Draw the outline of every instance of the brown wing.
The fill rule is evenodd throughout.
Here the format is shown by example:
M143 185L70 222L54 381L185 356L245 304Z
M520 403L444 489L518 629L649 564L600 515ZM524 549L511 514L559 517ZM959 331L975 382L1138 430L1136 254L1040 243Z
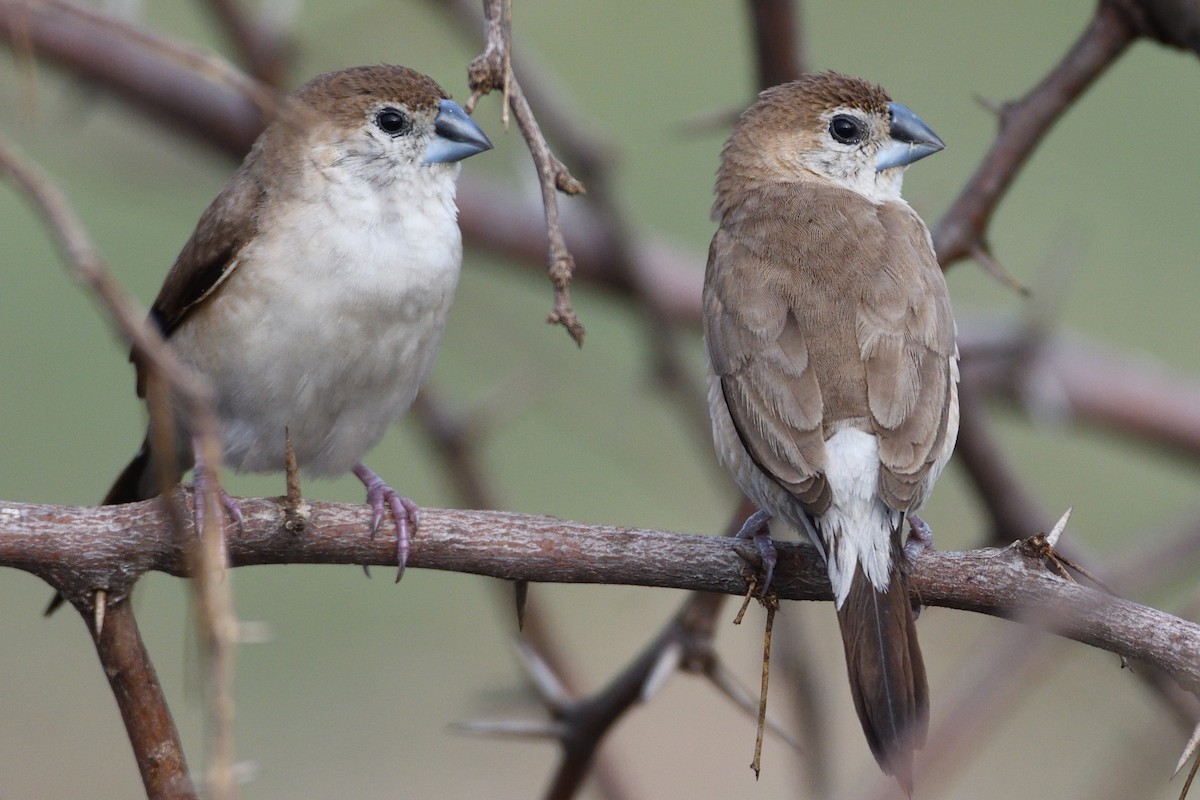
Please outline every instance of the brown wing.
M886 264L879 269L877 279L867 285L858 316L859 345L866 371L869 405L880 447L880 495L889 508L908 512L921 504L930 489L932 468L947 435L947 421L955 388L951 362L956 357L955 330L947 289L923 223L909 207L899 204L879 205L877 215L888 242Z
M263 197L263 190L244 165L237 171L201 217L192 236L185 245L167 276L150 312L162 328L164 335L169 335L197 305L207 298L230 275L237 264L237 257L245 245L257 233L257 212Z
M151 320L158 325L163 335L168 336L231 275L238 265L240 253L257 232L257 213L263 198L263 190L244 164L233 176L200 218L195 231L182 250L168 274L150 311ZM138 369L138 395L144 396L144 377L135 352L131 357Z
M757 466L797 498L811 515L823 513L831 498L824 476L824 440L839 427L853 424L880 436L881 494L890 507L908 511L924 499L933 458L944 438L951 386L949 360L954 352L954 330L945 287L921 220L903 204L874 205L850 191L807 183L762 190L736 208L727 208L710 250L704 297L707 348L741 441Z
M811 360L808 337L782 285L789 280L787 263L794 263L794 254L777 252L782 243L797 241L797 231L786 218L774 215L766 198L726 217L711 244L704 291L705 340L711 363L742 444L759 469L798 499L810 513L820 514L829 506L830 494L824 475L823 399L815 368Z

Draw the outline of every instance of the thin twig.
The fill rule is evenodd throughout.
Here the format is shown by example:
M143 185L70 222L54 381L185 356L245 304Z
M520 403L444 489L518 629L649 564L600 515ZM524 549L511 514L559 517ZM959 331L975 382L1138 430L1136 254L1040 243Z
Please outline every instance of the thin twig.
M484 52L471 63L468 72L472 96L466 107L472 111L479 97L499 88L505 92L505 107L511 108L534 161L540 184L545 216L548 251L547 272L554 287L554 307L546 319L549 323L563 326L578 345L582 346L585 331L572 306L569 290L575 267L574 258L567 246L560 222L557 192L573 195L584 193L583 186L553 153L541 130L517 79L511 69L511 29L505 0L484 0L487 35Z
M209 773L214 797L225 799L233 797L232 698L232 651L236 638L236 622L233 616L228 582L221 578L224 568L221 527L224 516L218 480L222 458L218 435L218 424L212 411L211 392L206 381L177 359L142 310L137 308L112 276L73 209L56 187L13 149L0 140L0 169L9 174L34 206L53 234L69 271L97 299L124 339L130 341L140 364L151 373L150 383L166 382L197 445L197 455L203 459L211 479L203 499L209 512L203 546L184 548L197 554L195 587L201 598L201 630L209 645L213 682L210 704L213 744ZM115 582L75 588L75 594L59 591L78 608L91 604L90 596L96 587L127 594L133 583L129 581L120 586ZM156 429L167 430L174 427L173 419L156 419ZM168 526L167 530L178 529L178 514ZM156 757L152 751L138 754L139 759ZM136 746L147 738L130 736ZM165 706L156 713L170 716ZM152 413L161 404L150 403ZM176 779L183 784L186 775Z
M708 413L703 387L696 381L679 345L680 338L668 293L663 291L655 273L647 268L648 257L638 245L614 184L613 148L596 138L584 112L573 107L548 76L549 71L538 67L527 50L510 62L521 64L524 78L520 87L529 102L538 106L542 132L576 167L575 174L589 189L579 209L597 242L579 242L572 236L572 257L578 260L583 246L599 255L599 267L608 274L601 279L612 281L625 288L642 319L649 356L647 371L658 386L671 395L671 400L683 413L682 428L694 434L706 454L710 447ZM435 5L448 8L460 24L474 29L478 22L476 4L461 1ZM698 275L693 262L687 266L693 275ZM466 232L472 232L470 220L464 221ZM699 283L692 283L698 293Z
M205 772L205 786L209 796L218 800L232 800L237 796L236 755L233 738L235 709L234 696L234 672L238 627L232 596L232 577L225 565L224 507L217 483L214 479L202 498L206 505L205 527L198 551L199 557L191 584L197 596L198 628L206 657L208 684L208 762ZM219 462L220 448L214 448Z
M762 750L767 722L767 707L771 648L774 620L778 605L776 599L772 596L768 596L766 603L766 616L763 641L763 653L761 669L761 680L755 744L751 767L755 774L756 779L760 776L762 765Z

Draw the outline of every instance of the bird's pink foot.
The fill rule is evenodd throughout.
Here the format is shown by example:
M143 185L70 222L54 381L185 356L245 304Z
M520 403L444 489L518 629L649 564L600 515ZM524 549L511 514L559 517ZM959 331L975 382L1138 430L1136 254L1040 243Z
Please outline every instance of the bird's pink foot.
M773 572L777 562L777 552L770 535L769 522L772 515L760 509L747 518L745 522L736 535L736 538L752 541L757 548L761 559L761 567L763 575L763 582L759 595L765 596L771 584L773 577Z
M198 535L204 532L205 515L205 508L204 495L207 490L210 479L202 462L197 458L194 469L193 491L194 495L194 510L193 514L195 529ZM240 531L244 526L244 518L239 502L217 484L216 488L228 518L234 522Z
M904 545L905 556L910 560L916 560L924 551L933 549L933 533L929 525L922 519L911 512L908 516L909 526L909 534Z
M410 536L419 523L419 507L409 499L402 496L365 465L360 463L354 467L353 472L363 483L367 491L367 501L373 510L373 515L371 532L373 537L381 526L386 505L397 526L397 554L398 570L396 582L400 580L404 572L410 547Z
M908 516L909 526L909 534L903 547L904 557L910 563L916 560L927 550L933 551L933 533L931 527L922 519L911 512ZM919 603L913 602L912 607L914 619L919 618L922 607Z

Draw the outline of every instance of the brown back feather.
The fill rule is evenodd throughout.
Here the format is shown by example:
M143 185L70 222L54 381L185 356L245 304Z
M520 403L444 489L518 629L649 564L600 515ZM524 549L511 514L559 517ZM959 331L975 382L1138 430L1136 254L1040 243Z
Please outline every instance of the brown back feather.
M743 445L759 468L795 496L809 514L823 514L830 500L824 477L824 441L840 427L851 424L880 438L881 497L898 512L915 509L930 491L934 459L941 451L953 389L950 361L956 350L948 294L921 221L909 207L896 203L874 205L847 189L806 182L767 186L724 208L722 224L711 244L704 294L706 341L710 358Z

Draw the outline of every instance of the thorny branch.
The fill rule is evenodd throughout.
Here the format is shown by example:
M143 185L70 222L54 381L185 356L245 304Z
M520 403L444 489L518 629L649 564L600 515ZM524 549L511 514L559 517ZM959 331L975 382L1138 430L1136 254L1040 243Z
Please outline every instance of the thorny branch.
M434 391L427 385L419 393L412 410L422 422L422 430L445 467L444 472L453 482L455 494L463 506L475 508L501 508L486 479L478 450L483 433L479 428L488 421L477 415L466 417L454 413L434 395ZM564 697L574 694L580 682L576 669L553 633L550 618L535 601L527 609L521 608L529 590L528 581L495 581L497 607L503 610L511 607L512 589L516 589L521 638L526 665L536 661L543 669L530 672L535 676L544 673L554 675ZM610 759L599 753L592 761L588 776L594 781L603 797L614 800L632 796L622 770ZM476 730L468 725L465 729Z
M540 183L544 208L548 249L547 271L555 291L554 307L547 319L548 323L562 325L578 345L582 346L585 331L572 306L569 290L575 267L574 259L567 246L560 223L557 192L574 195L584 193L584 187L553 153L512 70L511 61L511 0L484 0L484 11L487 24L487 38L484 52L472 62L468 69L469 85L473 94L466 108L472 111L479 97L498 89L503 91L505 108L511 108L532 156Z
M1137 37L1139 32L1123 3L1101 1L1091 23L1071 50L1043 81L1021 100L1002 108L1000 130L992 148L953 204L932 232L936 251L943 269L967 257L990 258L985 232L993 213L1022 166L1055 123L1072 104L1124 51Z
M1171 45L1195 48L1195 42L1179 34L1193 29L1187 8L1169 1L1114 0L1100 3L1092 24L1064 60L1035 91L1003 111L1001 130L990 154L935 232L944 266L970 255L987 257L986 228L993 211L1043 133L1139 34L1153 36ZM189 94L187 88L203 87L190 67L178 68L178 81L161 81L163 66L173 62L158 49L145 48L114 25L101 24L61 3L0 2L0 36L35 43L35 50L89 76L119 86L153 113L174 121L187 120L186 128L237 153L245 149L262 123L255 106L223 86L208 86ZM1065 375L1062 392L1083 402L1072 403L1071 412L1162 443L1179 442L1176 410L1187 406L1195 387L1158 385L1154 396L1176 402L1154 406L1153 414L1144 414L1145 403L1102 403L1113 382L1096 383ZM663 245L635 250L632 257L644 286L649 286L661 308L676 319L699 319L696 258ZM514 213L511 198L499 204L486 200L489 184L465 180L461 196L464 230L477 244L508 249L529 261L528 215ZM585 211L577 221L579 233L568 230L582 274L622 292L641 291L625 270L613 270L603 230ZM964 381L1023 400L1020 384L1030 359L1020 357L1021 369L992 369L985 378L972 376L970 350L965 346ZM543 141L545 165L531 144L546 200L548 174L558 182L554 169L563 168ZM556 229L566 257L565 237L546 202L546 228L550 233L551 268L556 263L553 236ZM508 30L504 30L502 73L489 66L491 76L503 75L512 91ZM977 464L968 468L985 478L995 468L985 446ZM1012 537L1033 531L1027 526L1034 513L1008 525ZM1093 375L1102 375L1109 364L1107 353L1092 354ZM152 74L159 86L170 86L169 97L138 78ZM1038 350L1054 355L1057 341L1041 341ZM493 0L489 20L508 19ZM787 3L762 2L755 5L787 12ZM1194 439L1184 438L1187 453L1195 455ZM1135 371L1136 378L1119 383L1130 387L1146 375ZM1140 421L1118 412L1143 411ZM17 37L12 31L14 18L24 26ZM124 50L135 51L139 60L129 63ZM975 201L969 197L974 190L983 196ZM769 59L761 53L760 66ZM75 38L62 36L73 30Z
M697 591L692 593L669 623L632 661L605 686L591 695L580 699L561 685L562 668L546 664L528 668L551 715L551 721L536 729L536 735L557 740L563 753L546 795L550 798L568 798L575 795L583 781L604 765L598 752L602 741L633 706L647 701L675 671L680 670L702 675L748 714L753 714L753 699L736 682L719 659L714 642L714 630L718 613L724 604L726 595ZM467 723L466 729L473 732L503 735L531 735L529 726L519 722L505 721ZM735 516L729 534L735 532L751 509L746 503ZM538 656L531 652L524 658L529 666Z
M502 512L424 509L421 536L413 542L410 566L541 582L592 583L667 587L742 595L746 592L748 570L733 540L607 525L590 525L546 517ZM1192 692L1200 688L1200 625L1057 577L1038 559L1027 559L1016 547L959 552L924 552L913 567L912 593L926 605L960 609L1037 624L1076 641L1159 666ZM119 594L150 569L179 576L188 574L186 554L172 532L159 499L121 506L77 508L0 501L0 564L39 575L70 597L84 596L102 585ZM242 499L245 527L227 538L229 566L296 563L395 565L396 552L389 541L370 537L370 509L361 505L313 502L309 526L299 538L286 525L286 503L278 500ZM831 596L825 569L808 544L780 542L774 587L781 600L829 600ZM191 492L178 489L173 496L185 508L191 507Z
M1038 515L1030 500L1025 503L1026 511L1012 514L1010 489L1018 495L1025 493L1022 485L1011 474L1001 478L1003 488L991 486L997 481L992 476L998 472L990 461L998 455L982 441L981 446L974 447L975 432L982 424L982 408L975 402L963 411L968 418L974 415L975 419L964 419L969 447L977 457L973 456L973 471L981 483L984 498L996 498L992 510L1004 509L995 517L999 522L998 529L1002 536L1016 538L1020 530L1029 531L1038 529L1031 523ZM790 4L751 2L751 11L758 39L759 75L770 76L765 85L781 82L796 76L787 72L788 58L795 47L790 44L778 45L780 31L787 31L791 28L779 20L789 20ZM992 261L982 234L992 211L1026 157L1040 140L1040 133L1021 143L1022 150L1013 150L1003 131L993 155L998 151L1011 159L1006 163L985 165L976 176L975 182L988 178L999 179L992 188L991 205L982 209L977 217L978 227L968 252L986 264ZM1114 59L1128 42L1128 38L1122 40L1121 31L1129 32L1117 23L1122 17L1111 13L1112 9L1101 8L1088 32L1067 62L1084 60L1084 68L1093 70L1092 78L1101 70L1097 65L1085 63L1090 59L1103 58ZM1153 413L1162 410L1161 401L1150 413L1135 410L1147 408L1144 403L1121 402L1129 398L1118 398L1107 403L1103 401L1093 402L1089 410L1096 412L1095 406L1099 404L1102 408L1098 410L1101 417L1116 418L1118 423L1129 423L1143 434L1157 421L1169 420L1168 424L1178 425L1179 415L1168 413ZM1067 94L1058 97L1049 105L1053 112L1049 117L1038 120L1032 126L1007 128L1012 110L1005 112L1006 129L1010 132L1008 138L1015 138L1011 131L1043 130L1056 113L1061 113L1083 89L1088 81L1078 81L1075 87ZM1057 81L1048 79L1042 88L1042 94L1035 93L1025 102L1032 108L1045 108L1045 102L1051 89L1071 77L1069 68L1060 68ZM1185 396L1187 391L1149 391L1155 397L1179 398ZM968 208L960 201L945 218L952 224L956 214L962 214ZM1165 431L1163 439L1178 448L1180 438L1172 435L1178 430ZM960 200L979 200L969 186ZM1000 383L1014 387L1020 378L1011 370L1015 380ZM1124 381L1123 386L1143 386L1137 381ZM661 638L650 645L648 652L653 652L659 645ZM1084 395L1090 398L1097 398L1105 392ZM1144 395L1148 393L1145 389L1135 390ZM1131 414L1137 415L1137 420L1129 420ZM1183 418L1194 416L1185 411ZM1176 403L1175 408L1181 407L1185 403ZM763 21L773 18L773 23ZM1106 36L1112 40L1103 41Z
M221 521L223 517L217 482L222 458L208 384L180 362L113 277L68 202L47 178L6 144L0 141L0 171L11 177L45 221L54 236L72 275L90 289L124 338L130 342L149 375L150 386L164 384L177 401L195 441L197 453L203 457L213 478L202 500L208 509L204 540L189 539L185 549L194 563L191 570L201 607L200 629L209 650L211 679L212 759L209 768L209 786L215 798L234 797L232 731L232 655L236 632L229 582L222 580L223 564ZM173 786L191 785L187 773L162 778L163 769L187 769L173 725L157 724L170 715L152 669L147 673L136 661L141 658L135 620L127 602L133 584L120 588L99 584L78 593L57 585L60 593L93 625L98 648L115 640L102 635L109 589L115 602L127 606L118 613L125 628L119 635L131 645L97 651L108 672L115 669L133 671L150 684L141 692L116 693L117 702L155 702L162 705L153 712L121 708L126 725L150 724L149 730L128 730L144 780L152 778ZM173 513L164 530L174 531L180 527L178 513ZM174 430L171 419L159 418L158 431ZM111 659L127 656L135 661L131 664L111 663ZM167 404L154 402L152 389L152 414Z

